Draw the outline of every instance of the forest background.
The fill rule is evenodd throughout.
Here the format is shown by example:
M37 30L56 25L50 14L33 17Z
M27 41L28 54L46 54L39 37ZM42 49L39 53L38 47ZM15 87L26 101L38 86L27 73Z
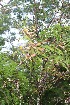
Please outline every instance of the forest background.
M3 4L1 0L0 1L0 105L69 105L70 101L70 14L70 0L10 0L7 4ZM6 45L11 45L7 51L4 51L5 45L7 42L8 44ZM22 41L22 43L16 46L16 39L18 43ZM15 31L17 29L18 33ZM14 29L14 31L10 30Z

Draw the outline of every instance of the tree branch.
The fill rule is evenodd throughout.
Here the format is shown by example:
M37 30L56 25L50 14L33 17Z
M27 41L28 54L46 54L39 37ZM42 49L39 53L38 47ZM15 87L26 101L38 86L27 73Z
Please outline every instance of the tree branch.
M4 6L0 3L0 4L2 7Z

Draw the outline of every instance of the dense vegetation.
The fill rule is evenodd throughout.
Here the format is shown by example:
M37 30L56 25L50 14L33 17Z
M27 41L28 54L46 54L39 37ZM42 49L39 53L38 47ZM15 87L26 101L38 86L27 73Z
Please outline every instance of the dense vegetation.
M0 105L69 105L70 101L70 40L69 11L69 5L70 7L69 1L61 0L62 1L56 0L42 0L38 1L32 0L10 0L8 4L4 6L4 5L0 4L1 5L0 12L0 51L4 46L6 42L6 41L13 42L15 39L15 34L17 33L11 33L10 29L14 28L19 30L20 37L23 36L23 40L27 40L27 41L26 45L21 45L17 47L11 46L13 47L9 49L13 51L12 52L11 54L9 51L5 52L0 52ZM3 38L6 32L10 32L10 37ZM34 17L32 18L28 17L30 16L29 15ZM60 14L57 16L58 12ZM61 5L58 4L62 3L61 4Z

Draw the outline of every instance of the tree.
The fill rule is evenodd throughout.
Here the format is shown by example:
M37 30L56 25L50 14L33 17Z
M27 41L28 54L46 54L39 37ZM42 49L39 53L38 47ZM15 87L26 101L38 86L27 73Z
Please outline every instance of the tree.
M70 44L68 43L67 45L67 39L66 41L65 36L69 38L69 31L70 27L63 27L59 24L54 26L46 30L41 31L41 33L39 35L39 43L38 40L35 42L36 38L34 40L35 35L35 34L33 35L33 30L32 33L33 37L31 39L31 31L28 31L28 29L24 29L25 36L26 34L30 39L27 45L26 46L28 47L23 48L21 45L19 49L24 56L21 61L21 63L25 69L28 73L27 76L31 85L30 88L32 85L36 88L35 89L36 98L35 96L36 103L37 101L39 105L43 104L44 105L49 104L49 105L53 104L53 105L57 103L57 104L61 103L65 104L66 97L70 96L66 94L65 96L64 92L67 93L66 86L68 87L68 92L69 90L69 82L68 82L70 78L69 77L69 56L68 51L69 51L67 47ZM46 92L48 95L47 97L46 95L42 97L42 95L46 94ZM48 100L47 101L43 100L45 101L41 100L44 98ZM61 92L63 89L63 91L60 95L60 90ZM32 102L32 98L30 96L31 102ZM34 91L34 89L32 92L32 96ZM53 94L52 96L51 98L50 95L51 94ZM54 93L53 92L53 88L54 89ZM53 96L55 94L54 98ZM33 103L31 103L29 104L33 104ZM57 91L55 90L58 89ZM49 90L49 93L47 93L48 92ZM61 86L61 90L60 88ZM43 103L44 102L46 103Z

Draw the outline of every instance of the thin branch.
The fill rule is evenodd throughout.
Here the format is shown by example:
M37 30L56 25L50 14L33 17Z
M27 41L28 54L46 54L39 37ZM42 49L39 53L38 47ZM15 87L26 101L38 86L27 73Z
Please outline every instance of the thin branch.
M4 6L0 3L0 4L2 7Z

